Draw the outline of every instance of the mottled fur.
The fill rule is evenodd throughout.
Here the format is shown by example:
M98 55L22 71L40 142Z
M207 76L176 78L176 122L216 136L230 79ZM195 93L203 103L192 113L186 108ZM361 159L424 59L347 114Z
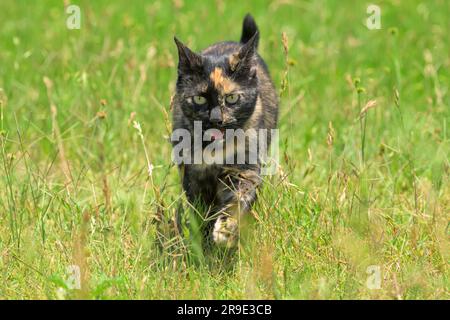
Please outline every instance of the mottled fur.
M175 38L179 54L178 77L176 85L176 93L173 100L173 129L186 129L193 133L194 121L202 121L203 131L212 128L222 129L276 129L278 112L278 99L266 65L256 51L259 38L258 29L252 17L248 14L244 20L241 42L219 42L196 54ZM205 214L212 222L209 231L215 243L227 246L235 245L238 234L238 222L241 215L249 211L256 198L256 189L261 184L260 163L255 164L248 163L228 165L184 164L180 166L183 188L189 201L193 203L200 201L209 208ZM226 105L225 96L231 93L239 93L239 101L234 105ZM192 104L192 96L201 95L207 99L207 103L201 106ZM220 122L212 121L212 113L220 114Z

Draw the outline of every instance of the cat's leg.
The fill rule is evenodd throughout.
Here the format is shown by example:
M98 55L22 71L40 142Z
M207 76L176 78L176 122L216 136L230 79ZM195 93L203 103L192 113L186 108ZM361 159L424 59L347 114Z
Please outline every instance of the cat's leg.
M239 236L239 222L243 215L250 211L251 206L256 199L256 190L261 182L261 178L259 174L259 169L250 169L232 173L225 176L220 182L221 185L218 189L216 197L218 205L218 216L215 221L212 231L212 239L217 245L230 248L236 246Z
M209 172L205 172L205 170L195 168L195 165L184 165L182 172L182 181L183 189L189 202L192 204L201 204L207 207L211 206L215 197L216 190L216 186L217 174Z
M214 202L217 190L217 173L211 172L208 175L204 170L200 170L191 165L184 165L181 171L182 174L183 190L192 210L202 215L202 220L198 220L197 222L204 240L208 240L210 232L212 226L211 217L214 211ZM210 241L205 243L210 243Z

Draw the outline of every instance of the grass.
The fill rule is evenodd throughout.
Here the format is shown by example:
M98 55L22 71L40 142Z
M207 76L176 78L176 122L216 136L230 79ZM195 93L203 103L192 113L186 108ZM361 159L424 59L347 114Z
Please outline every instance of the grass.
M450 188L449 180L450 48L448 35L450 4L446 1L380 1L382 29L369 31L365 25L367 3L348 1L265 1L251 2L207 1L142 2L131 5L125 1L73 1L81 7L81 30L68 30L63 3L19 1L0 3L0 131L0 297L4 299L92 298L97 299L231 299L449 299L449 232ZM280 116L280 173L267 178L243 234L238 253L225 255L215 252L203 254L195 227L200 218L192 209L179 216L180 203L186 208L176 168L170 162L170 98L174 88L177 61L174 34L197 51L218 40L239 39L243 15L251 11L261 29L260 53L266 59L281 97ZM67 283L71 264L80 267L81 289L72 289ZM371 265L380 268L380 289L367 287ZM183 227L180 235L174 227L178 219Z

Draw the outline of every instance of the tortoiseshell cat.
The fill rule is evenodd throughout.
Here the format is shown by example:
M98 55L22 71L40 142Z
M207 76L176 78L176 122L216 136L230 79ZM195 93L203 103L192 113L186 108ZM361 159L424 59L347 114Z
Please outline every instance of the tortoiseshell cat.
M242 35L240 42L221 42L213 45L198 53L193 52L176 38L174 39L178 48L179 58L176 92L172 100L173 116L173 130L182 129L188 130L194 136L194 121L201 121L203 131L213 128L218 129L223 133L227 129L276 129L278 114L278 98L265 63L257 52L259 37L258 28L252 16L248 15L244 18ZM208 209L205 215L210 222L206 234L219 246L232 247L236 245L238 238L238 224L241 216L249 211L256 198L256 189L261 183L261 163L259 159L256 163L245 162L240 164L195 164L181 163L180 168L183 188L189 201L193 204L200 200ZM220 135L211 139L221 139ZM202 149L208 144L203 142ZM247 140L244 148L248 148Z

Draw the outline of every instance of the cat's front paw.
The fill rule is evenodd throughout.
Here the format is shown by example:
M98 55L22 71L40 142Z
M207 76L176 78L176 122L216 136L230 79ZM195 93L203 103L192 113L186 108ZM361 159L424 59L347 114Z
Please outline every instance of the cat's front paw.
M220 215L217 219L214 225L212 236L214 241L218 246L230 248L235 247L237 243L238 237L238 223L236 219L232 217L224 215Z

